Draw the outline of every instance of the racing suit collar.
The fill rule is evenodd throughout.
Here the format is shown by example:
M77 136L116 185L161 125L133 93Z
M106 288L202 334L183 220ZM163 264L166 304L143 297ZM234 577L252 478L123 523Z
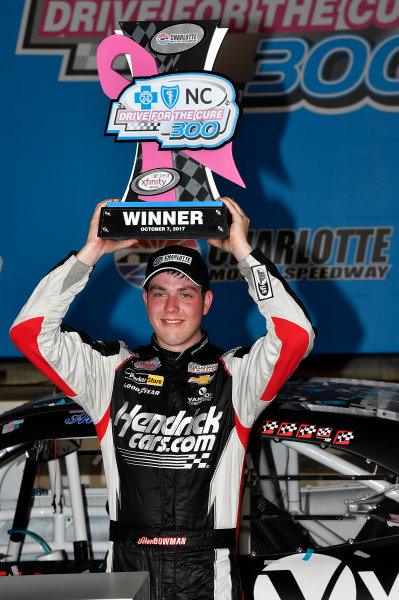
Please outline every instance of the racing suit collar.
M202 336L200 340L185 350L180 352L167 349L162 346L157 342L156 337L154 333L152 334L151 343L152 346L157 352L167 356L172 359L177 360L184 356L190 356L194 355L201 349L209 342L208 335L206 331L202 329Z

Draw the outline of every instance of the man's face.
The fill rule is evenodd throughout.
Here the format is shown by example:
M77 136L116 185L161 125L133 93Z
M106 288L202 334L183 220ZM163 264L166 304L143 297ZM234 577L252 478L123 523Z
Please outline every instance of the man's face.
M183 351L198 341L202 335L201 326L202 316L207 314L213 298L212 292L207 291L203 297L201 288L185 276L181 277L165 272L161 272L150 280L147 291L142 292L150 323L154 330L158 343L169 350Z

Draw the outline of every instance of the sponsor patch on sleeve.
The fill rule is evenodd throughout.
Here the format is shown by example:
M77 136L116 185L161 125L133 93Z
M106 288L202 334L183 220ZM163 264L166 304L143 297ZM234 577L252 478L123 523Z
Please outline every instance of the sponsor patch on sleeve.
M259 300L263 300L268 299L273 297L273 293L271 284L269 274L265 265L256 265L258 266L252 267L252 271L256 290L257 294Z

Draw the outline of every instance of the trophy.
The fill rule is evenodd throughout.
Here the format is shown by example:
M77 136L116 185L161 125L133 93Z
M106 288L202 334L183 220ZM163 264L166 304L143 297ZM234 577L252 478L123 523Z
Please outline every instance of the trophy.
M233 82L211 70L227 29L218 28L218 20L183 22L120 22L121 31L104 39L98 48L97 57L98 70L102 89L111 100L105 135L114 136L116 142L136 142L136 153L130 180L121 202L113 202L102 208L98 235L103 238L120 239L178 239L227 238L229 234L229 213L223 203L216 200L219 196L212 171L244 187L232 157L232 140L240 113ZM114 70L115 61L119 55L126 55L131 73L131 80Z

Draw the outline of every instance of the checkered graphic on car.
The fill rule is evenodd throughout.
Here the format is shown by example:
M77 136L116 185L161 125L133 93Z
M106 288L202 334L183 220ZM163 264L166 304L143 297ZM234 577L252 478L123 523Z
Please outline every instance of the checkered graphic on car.
M272 433L277 429L279 425L278 421L265 421L262 425L260 431L262 433Z
M319 428L316 435L320 437L330 437L332 432L332 429L328 427L323 427L325 428Z
M350 441L354 439L354 432L352 431L338 431L334 440L335 445L336 444L347 445L351 442Z
M287 436L287 437L292 436L298 428L298 425L295 423L282 423L278 432L278 435Z
M317 427L313 425L301 425L301 426L298 431L297 436L298 437L305 437L309 438L312 437L313 433L315 433L317 429Z

